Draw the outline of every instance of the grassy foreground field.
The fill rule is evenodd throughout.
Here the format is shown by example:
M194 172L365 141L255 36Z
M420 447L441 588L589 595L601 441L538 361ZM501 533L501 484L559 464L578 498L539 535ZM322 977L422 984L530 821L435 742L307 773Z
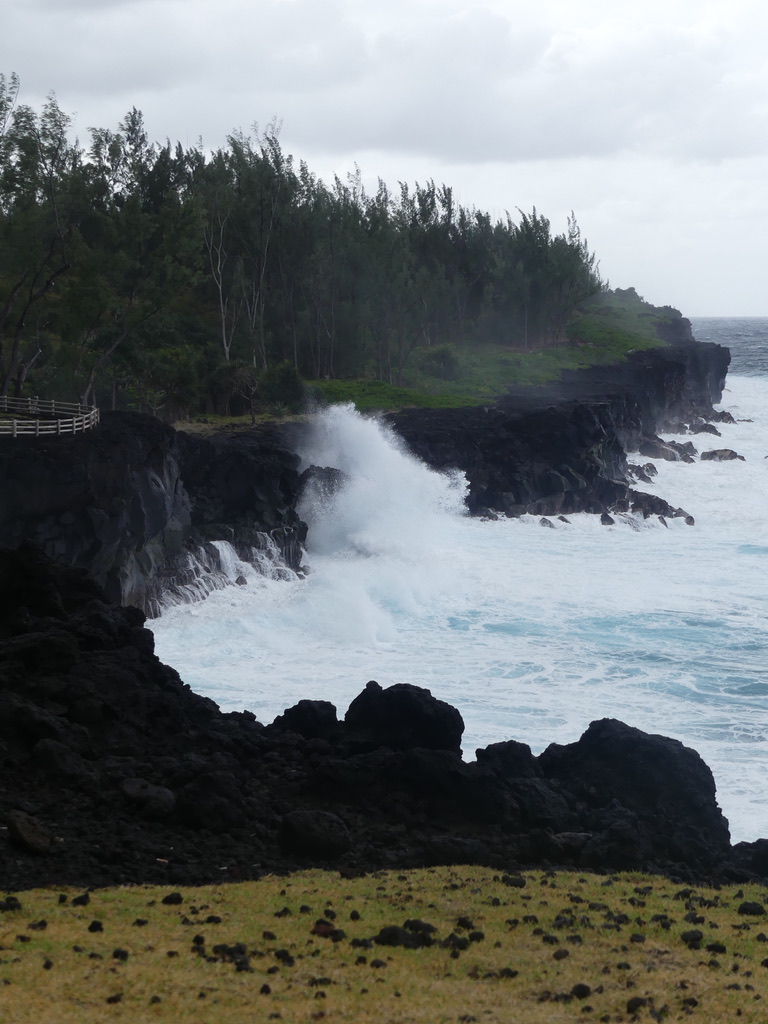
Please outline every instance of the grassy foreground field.
M763 887L708 889L637 875L598 876L536 871L511 877L474 866L379 873L351 880L317 870L259 881L181 890L137 887L81 892L53 890L26 891L0 900L0 1021L4 1024L103 1024L107 1022L195 1024L252 1024L257 1021L312 1022L489 1022L642 1021L681 1020L765 1022L768 1018L768 946Z

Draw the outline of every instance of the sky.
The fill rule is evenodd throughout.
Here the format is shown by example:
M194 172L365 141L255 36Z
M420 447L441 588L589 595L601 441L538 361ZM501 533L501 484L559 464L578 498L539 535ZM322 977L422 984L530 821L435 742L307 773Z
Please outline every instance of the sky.
M768 316L768 6L755 0L351 0L5 0L0 33L0 72L21 77L20 101L38 109L52 91L85 145L90 126L115 129L132 106L141 109L151 139L215 149L236 129L252 134L277 119L282 147L327 182L359 169L367 187L375 191L377 180L450 184L457 202L501 217L535 209L549 219L555 234L565 230L571 210L611 287L633 287L652 304L677 306L686 316Z

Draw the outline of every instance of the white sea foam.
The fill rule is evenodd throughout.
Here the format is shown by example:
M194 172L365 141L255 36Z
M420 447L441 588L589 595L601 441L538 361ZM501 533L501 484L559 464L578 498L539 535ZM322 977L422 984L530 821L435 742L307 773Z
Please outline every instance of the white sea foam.
M524 739L538 753L548 742L573 742L595 718L613 716L643 729L676 737L698 750L712 769L735 840L768 835L768 807L762 799L763 767L768 747L765 596L768 561L768 378L731 378L722 405L747 422L721 426L722 437L690 436L699 451L729 446L745 456L746 462L657 463L659 473L651 489L695 516L696 524L635 520L604 528L596 517L581 515L543 530L535 517L485 523L463 516L461 479L436 474L405 453L393 434L346 407L323 413L305 461L338 467L349 477L341 494L304 511L311 523L308 578L288 582L248 575L248 585L214 592L204 603L169 609L154 625L159 657L176 667L187 682L228 710L249 707L265 722L305 696L332 700L342 713L368 679L420 684L459 708L466 722L464 753L502 738Z

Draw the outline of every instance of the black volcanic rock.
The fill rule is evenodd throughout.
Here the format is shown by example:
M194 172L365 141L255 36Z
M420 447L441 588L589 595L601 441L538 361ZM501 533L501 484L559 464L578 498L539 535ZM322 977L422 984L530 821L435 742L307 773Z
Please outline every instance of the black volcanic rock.
M30 540L57 561L87 570L115 602L136 605L156 615L164 592L193 583L197 574L190 569L189 552L201 552L212 573L220 569L218 551L207 541L230 540L244 559L252 562L251 548L272 544L291 568L298 570L306 528L293 508L299 490L298 458L281 448L269 430L241 439L222 438L212 441L177 432L154 418L134 413L104 413L100 427L74 437L0 437L0 546L13 547Z
M480 407L452 410L406 409L390 418L413 452L429 465L439 469L460 468L469 481L468 505L471 511L499 510L512 515L527 512L538 515L568 514L579 511L598 512L627 495L625 455L606 406L574 403L555 408L513 410L505 406Z
M281 827L281 847L285 853L312 859L335 859L349 851L352 845L348 830L344 822L336 814L319 810L297 810L283 816Z
M332 740L338 738L340 729L335 706L328 701L303 699L275 719L268 728L272 731L294 732L309 740L314 739Z
M552 744L538 758L545 778L558 781L565 790L596 811L594 821L602 821L635 844L637 857L671 857L705 867L724 857L731 845L728 824L716 802L714 781L711 771L697 753L676 740L646 733L613 719L604 719L593 723L576 743L563 746Z
M133 882L196 883L253 877L310 863L352 871L442 863L478 862L511 872L540 863L616 869L663 869L684 877L752 877L767 860L761 847L730 851L727 826L717 806L711 773L698 755L680 744L609 720L593 724L576 744L551 747L536 759L525 744L511 741L480 749L476 762L464 762L459 751L463 725L459 712L418 686L368 684L340 723L328 702L302 701L266 729L247 711L225 714L210 700L194 693L153 654L153 639L138 608L112 606L85 572L53 563L33 547L0 552L0 780L0 869L6 889L53 883L92 886Z
M542 773L537 760L532 753L531 749L527 744L513 740L509 740L491 744L486 747L475 750L478 763L491 768L495 774L503 779L511 779L541 777Z
M719 449L702 452L700 456L701 461L732 461L736 460L745 461L745 458L731 449Z
M676 429L720 417L712 408L721 398L730 355L726 348L675 338L683 344L639 352L620 363L564 373L561 381L543 386L510 388L507 396L490 406L446 410L406 409L387 417L417 456L436 469L462 469L469 482L468 505L473 515L495 510L509 514L556 515L584 511L598 514L632 502L626 453L643 449L647 439L653 439L652 457L689 458L654 435L674 424ZM675 514L668 506L665 515Z
M464 723L459 712L450 705L433 697L429 690L409 684L396 684L385 689L374 681L369 681L361 694L352 701L345 717L345 744L356 751L373 750L379 747L388 747L395 751L416 748L460 752Z

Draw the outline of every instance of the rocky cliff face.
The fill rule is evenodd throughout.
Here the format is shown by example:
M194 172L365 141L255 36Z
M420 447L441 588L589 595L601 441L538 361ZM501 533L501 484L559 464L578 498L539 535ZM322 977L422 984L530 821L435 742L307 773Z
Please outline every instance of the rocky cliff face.
M569 373L558 384L514 390L492 407L451 410L405 410L388 418L418 456L435 468L460 468L468 475L470 509L478 513L491 509L512 515L528 512L547 515L581 511L596 512L633 507L671 515L676 513L657 498L630 490L626 456L662 430L672 428L682 432L716 416L712 405L720 401L730 357L728 350L716 345L691 343L639 352L624 363Z
M298 487L297 459L267 436L244 443L213 442L180 434L151 417L128 413L107 413L99 429L74 437L0 439L0 544L11 548L26 540L36 543L45 553L66 564L86 569L115 602L134 605L155 614L163 593L187 586L206 570L215 583L218 553L211 540L230 540L246 559L253 549L272 544L290 568L298 568L306 530L292 506Z

